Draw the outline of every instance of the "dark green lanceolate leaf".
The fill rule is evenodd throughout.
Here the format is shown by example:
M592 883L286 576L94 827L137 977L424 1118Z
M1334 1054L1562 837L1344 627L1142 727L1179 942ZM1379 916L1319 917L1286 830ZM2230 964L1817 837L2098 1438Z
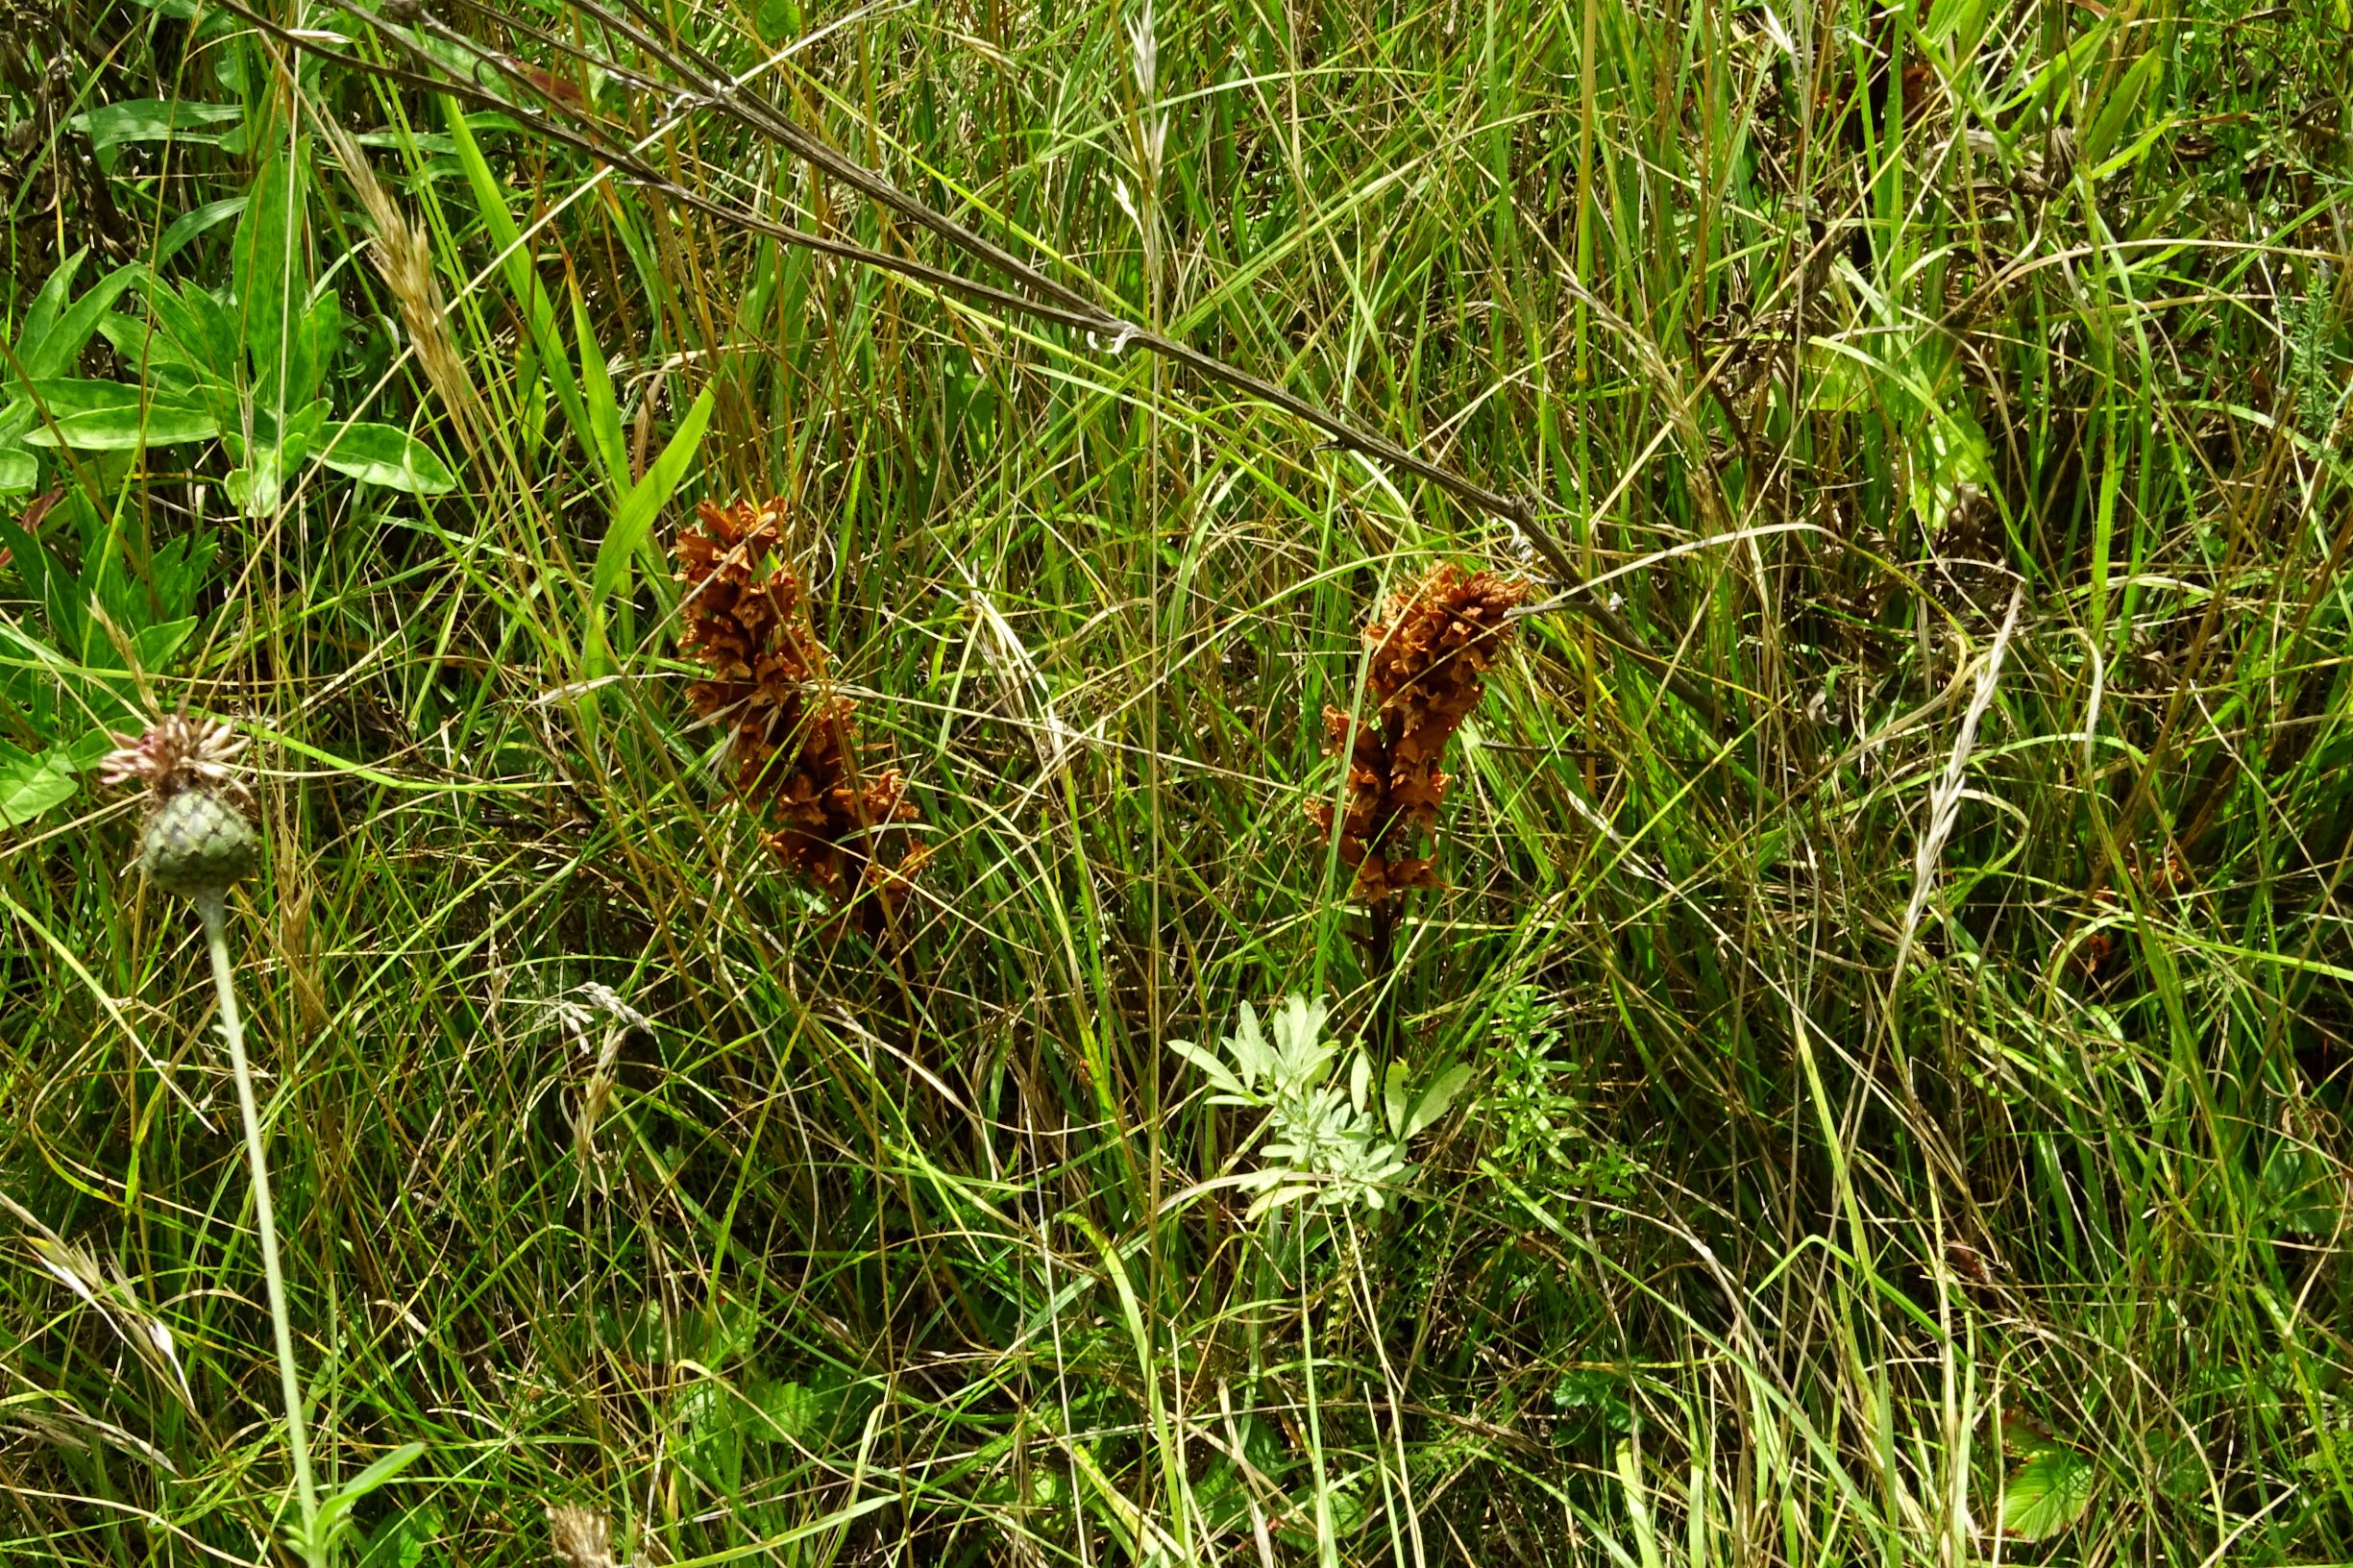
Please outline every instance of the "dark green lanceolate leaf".
M242 340L257 369L275 367L295 349L288 337L309 290L304 206L301 195L304 159L299 144L293 155L274 154L256 176L247 208L240 217L233 250L233 283L242 318Z
M241 358L241 347L234 318L219 299L192 282L176 288L159 283L146 290L160 338L188 362L203 369L212 380L226 387L235 381Z
M244 115L241 105L140 99L108 103L70 119L69 127L88 133L94 150L102 155L124 143L174 139L217 144L220 135L207 133L233 123Z
M190 241L220 223L241 214L249 204L248 196L239 194L205 204L175 220L159 239L150 264L159 269Z
M69 371L111 305L127 286L145 273L138 263L129 263L109 273L80 298L69 301L71 282L85 253L78 252L56 269L22 320L16 346L16 363L24 377L35 381L62 376Z
M195 404L150 395L137 386L99 380L54 380L36 382L32 388L39 421L23 438L28 446L93 451L130 451L148 446L213 438L221 429L214 412Z
M2084 166L2096 169L2137 119L2145 97L2162 77L2165 65L2165 52L2153 49L2140 56L2123 73L2102 102L2083 135L2078 154Z

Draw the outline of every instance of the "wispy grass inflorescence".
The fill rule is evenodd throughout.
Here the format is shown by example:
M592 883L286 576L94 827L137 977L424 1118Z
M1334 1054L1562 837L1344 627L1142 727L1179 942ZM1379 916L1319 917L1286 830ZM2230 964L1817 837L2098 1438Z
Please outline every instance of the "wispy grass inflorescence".
M551 1549L561 1568L618 1568L611 1547L611 1528L608 1519L594 1510L575 1505L551 1505L547 1508Z
M863 768L855 700L827 688L831 655L808 620L803 581L782 548L790 503L778 499L725 507L700 502L697 523L682 530L674 552L687 594L681 606L681 642L710 672L687 690L697 711L727 725L732 786L739 800L763 823L766 845L798 880L844 905L855 902L870 930L887 921L927 854L920 844L906 848L894 863L879 856L877 841L887 827L918 818L900 770Z

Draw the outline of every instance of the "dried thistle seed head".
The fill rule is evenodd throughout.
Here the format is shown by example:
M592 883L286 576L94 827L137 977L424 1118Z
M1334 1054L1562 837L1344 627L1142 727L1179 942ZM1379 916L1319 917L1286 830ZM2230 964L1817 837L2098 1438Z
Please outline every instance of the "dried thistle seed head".
M609 1521L594 1510L571 1505L548 1505L547 1511L552 1554L567 1568L618 1568L611 1550Z
M257 857L256 833L242 812L225 794L208 787L185 789L164 799L149 818L141 837L139 864L148 880L164 891L191 897L217 897L253 870Z
M249 796L233 767L249 744L247 739L217 719L191 720L183 713L160 717L144 734L117 737L118 747L99 763L100 782L110 788L136 781L148 791L152 804L158 805L185 791L200 788L230 795L237 806L245 805Z

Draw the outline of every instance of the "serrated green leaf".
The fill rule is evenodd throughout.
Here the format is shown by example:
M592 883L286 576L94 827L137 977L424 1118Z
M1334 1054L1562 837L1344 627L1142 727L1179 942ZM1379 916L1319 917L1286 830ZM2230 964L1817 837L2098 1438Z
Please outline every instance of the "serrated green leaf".
M1472 1069L1466 1065L1458 1064L1435 1079L1421 1094L1398 1136L1404 1139L1410 1139L1441 1118L1460 1090L1472 1078Z
M63 752L57 749L35 755L0 741L0 828L24 826L73 796L78 787Z
M2072 1450L2053 1447L2027 1458L2008 1479L2000 1507L2001 1530L2007 1534L2031 1543L2046 1540L2075 1525L2088 1508L2096 1473L2092 1461Z

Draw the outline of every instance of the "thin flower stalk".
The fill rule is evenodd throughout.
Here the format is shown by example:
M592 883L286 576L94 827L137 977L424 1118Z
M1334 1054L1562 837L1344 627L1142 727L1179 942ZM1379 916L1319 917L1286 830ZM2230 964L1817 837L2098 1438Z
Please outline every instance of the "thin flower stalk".
M255 868L258 847L247 814L253 800L238 767L248 741L223 723L179 715L161 716L142 735L118 737L118 747L102 760L99 771L103 784L143 786L146 803L137 863L148 880L163 891L190 897L202 919L221 1020L240 1106L243 1136L255 1198L256 1222L272 1323L301 1524L300 1542L311 1568L324 1568L327 1551L318 1530L319 1505L311 1466L262 1132L227 943L227 893Z

